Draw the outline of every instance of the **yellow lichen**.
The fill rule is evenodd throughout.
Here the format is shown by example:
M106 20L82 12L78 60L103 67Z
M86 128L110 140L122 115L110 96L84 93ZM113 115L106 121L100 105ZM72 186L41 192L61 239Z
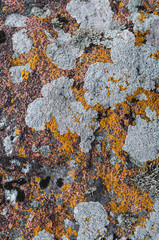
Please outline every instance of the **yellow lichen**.
M145 35L148 34L149 34L149 30L145 30L147 31L141 32L142 31L135 32L135 45L139 46L138 47L142 45L142 44L146 39Z
M66 155L70 155L69 154L74 152L74 149L73 144L76 143L77 139L78 139L78 135L75 133L73 134L68 128L68 132L63 134L64 135L60 135L60 134L57 128L58 127L56 123L56 119L53 117L51 117L51 120L47 123L45 123L45 127L51 130L52 133L54 133L55 140L56 138L61 144L62 142L62 146L59 149L59 151L64 151Z
M144 23L144 20L142 20L146 18L146 17L144 12L140 12L141 16L142 17L138 17L138 20L143 23Z

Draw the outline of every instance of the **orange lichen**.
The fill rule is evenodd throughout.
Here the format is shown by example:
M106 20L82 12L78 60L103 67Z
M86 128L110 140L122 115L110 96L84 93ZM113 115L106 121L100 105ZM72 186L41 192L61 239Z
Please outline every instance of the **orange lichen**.
M119 90L122 91L126 91L127 89L127 87L123 87L122 85L119 85Z
M147 31L141 32L142 31L135 32L135 45L139 46L138 47L142 45L142 44L146 39L145 35L148 34L149 34L149 30L145 30Z
M21 74L24 80L25 78L27 80L29 77L29 71L25 71L25 69L23 69L22 72L22 74Z
M38 235L38 232L42 231L41 230L41 229L39 226L35 227L34 232L34 234L33 232L34 236Z
M148 57L154 57L156 60L159 59L159 50L157 53L153 53Z
M75 122L80 122L79 118L75 115L80 114L78 113L74 113Z
M19 149L19 154L17 154L21 157L25 158L25 153L24 146Z
M81 102L85 109L88 110L89 108L89 104L85 101L84 94L87 90L83 91L84 90L77 90L76 88L70 87L71 90L75 93L76 99L77 101Z
M104 165L102 167L100 166L96 166L97 174L96 178L97 180L99 176L100 177L104 180L104 184L107 190L114 193L116 197L112 197L110 202L108 203L111 212L119 214L120 213L125 213L130 212L134 214L136 214L143 210L150 212L154 211L153 210L153 205L154 203L150 197L149 193L142 193L136 188L135 188L134 184L128 186L125 181L125 179L131 178L134 174L135 173L131 170L126 169L125 167L120 164L116 163L115 165L110 168ZM138 219L138 225L142 225L146 218L144 219L140 217ZM119 197L121 200L120 205L117 200Z
M62 142L62 146L59 148L59 152L64 151L65 154L68 155L69 155L69 154L74 152L74 143L76 143L78 139L78 135L75 133L73 134L68 128L68 132L63 134L64 135L60 135L59 131L58 130L58 125L56 123L56 119L53 117L51 117L51 120L47 123L45 123L45 127L51 130L52 133L54 133L55 140L56 138L61 144Z
M107 131L108 133L108 137L112 146L112 148L118 156L122 149L123 143L124 145L124 140L126 136L127 132L121 127L120 120L119 116L112 110L108 110L107 113L107 118L102 117L101 122L100 120L101 129L103 129ZM127 111L125 113L129 111L129 109L125 110Z
M144 20L142 20L146 18L146 17L144 12L140 12L141 16L142 17L138 17L138 20L143 23L144 23Z
M15 131L18 136L20 133L20 129L16 129Z
M67 227L66 232L66 237L68 238L72 235L73 231L71 227Z
M159 15L159 12L155 11L154 10L153 14L158 15Z

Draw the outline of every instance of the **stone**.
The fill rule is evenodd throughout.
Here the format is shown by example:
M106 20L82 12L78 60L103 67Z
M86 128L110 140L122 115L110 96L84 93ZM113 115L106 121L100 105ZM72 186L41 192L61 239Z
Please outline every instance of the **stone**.
M2 30L0 30L0 43L4 43L6 40L6 35L4 31Z

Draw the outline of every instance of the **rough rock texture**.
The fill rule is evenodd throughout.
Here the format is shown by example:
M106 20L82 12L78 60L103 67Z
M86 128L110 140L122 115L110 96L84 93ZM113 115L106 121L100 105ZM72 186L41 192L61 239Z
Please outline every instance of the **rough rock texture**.
M158 216L159 172L159 70L158 32L159 12L157 1L153 0L122 0L118 1L108 0L13 0L2 0L0 4L0 240L39 240L43 239L70 240L157 240L159 232Z

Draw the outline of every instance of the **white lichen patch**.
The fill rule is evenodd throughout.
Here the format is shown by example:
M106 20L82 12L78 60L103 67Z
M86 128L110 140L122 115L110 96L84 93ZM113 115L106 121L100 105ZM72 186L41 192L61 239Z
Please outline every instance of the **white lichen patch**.
M51 151L49 145L45 145L41 146L38 150L34 144L33 143L32 150L34 152L38 152L42 154L43 154L44 157L49 157L49 153L51 153Z
M114 39L113 42L113 46L111 50L111 57L114 64L108 63L104 64L100 62L90 65L84 79L84 88L88 90L84 95L85 99L90 106L94 106L98 103L103 105L105 107L114 107L115 104L120 103L124 101L128 95L132 94L139 88L137 87L142 87L146 90L155 90L155 80L159 74L159 64L155 58L151 58L150 55L153 53L157 53L157 48L150 46L152 45L147 44L140 47L135 46L135 40L134 35L127 30L122 32L121 36Z
M132 13L137 12L139 6L143 6L143 4L142 0L129 0L128 7L128 8L131 14Z
M7 17L4 24L7 26L14 27L26 27L26 23L25 22L27 18L27 17L20 14L14 13L12 14L7 16Z
M18 194L18 191L15 189L11 189L13 190L5 190L5 196L6 200L10 201L10 203L15 204L16 203L16 199Z
M27 65L19 66L12 66L9 70L11 79L13 82L14 83L19 83L23 82L24 78L23 80L22 74L22 72L25 68L25 71L28 71L30 74L32 71L29 64L25 64Z
M153 111L148 107L145 108L146 115L149 119L154 120L156 120L157 116L157 115L156 111Z
M5 138L3 142L4 148L7 155L8 156L10 156L12 154L13 150L13 145L16 141L18 139L18 135L17 137L16 132L13 132L13 133Z
M103 233L107 230L105 226L110 222L107 220L108 216L105 209L104 208L99 202L83 202L78 204L77 204L74 209L74 217L76 221L77 221L79 225L79 229L78 233L77 240L91 240L96 239L100 231L100 235L105 234Z
M48 35L48 39L53 43L47 45L46 52L47 56L51 59L54 64L55 64L60 68L66 70L66 69L69 70L75 68L76 60L76 58L80 57L82 55L83 51L79 50L80 49L76 47L71 44L70 44L72 39L69 33L64 33L64 31L60 29L54 29L57 31L58 35L58 36L56 39L52 39L51 40L50 35L45 29L45 33Z
M91 27L96 29L101 30L105 32L107 29L112 20L113 14L112 10L111 9L110 4L108 0L89 0L85 1L77 0L72 0L67 4L66 9L74 19L75 17L77 21L80 25L80 28L89 28Z
M131 157L141 163L141 164L150 160L150 161L155 159L159 157L159 127L158 120L156 119L151 122L148 122L140 117L141 116L137 116L136 121L135 120L136 124L135 126L129 126L128 129L128 134L125 140L125 143L123 147L123 150L130 154L130 158Z
M38 232L38 236L37 234L33 239L34 240L54 240L54 238L53 234L51 234L45 231L45 229L41 230L43 231Z
M156 47L159 48L159 26L158 28L159 24L159 16L158 19L153 19L155 20L151 21L150 26L149 33L150 34L146 35L146 39L151 45Z
M37 7L33 7L31 10L31 14L30 12L31 15L33 13L36 17L40 18L44 18L45 20L45 18L50 16L51 12L48 8L44 7L45 8L41 9Z
M21 30L12 35L13 49L14 51L19 54L28 54L31 49L33 45L33 41L29 38L27 34L27 30L25 29L21 29Z
M58 125L58 129L61 135L68 132L69 128L72 133L77 133L81 137L81 141L80 145L82 152L88 152L91 148L91 144L94 139L94 131L99 127L99 123L97 123L97 119L98 115L97 111L89 109L86 111L82 104L76 100L74 93L70 89L73 83L73 79L70 79L66 77L62 77L45 85L41 90L43 98L38 98L29 105L27 111L27 115L25 119L26 124L37 131L45 129L45 122L49 122L51 115L55 118ZM94 128L93 131L90 127Z

